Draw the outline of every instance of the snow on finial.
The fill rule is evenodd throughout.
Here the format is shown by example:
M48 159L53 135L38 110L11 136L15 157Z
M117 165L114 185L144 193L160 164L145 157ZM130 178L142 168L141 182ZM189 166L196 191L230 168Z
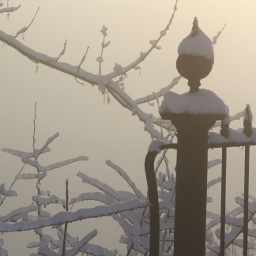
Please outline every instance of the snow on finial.
M202 56L208 59L214 60L213 44L212 43L211 39L200 29L198 25L198 21L197 17L195 17L193 23L192 31L191 32L188 36L183 39L178 48L178 54L180 55L185 54L198 56Z
M229 130L228 130L230 122L229 109L227 105L227 114L224 120L221 121L221 127L220 134L226 138L228 138L229 134Z
M250 106L248 103L246 106L244 117L244 123L243 121L244 128L243 133L248 137L250 137L252 133L252 128L251 130L253 116L251 111Z
M191 36L194 37L198 34L198 27L199 29L198 25L198 21L197 17L195 17L193 23L192 31L191 32Z
M247 120L251 122L252 122L253 118L253 117L250 106L248 103L246 106L244 118L244 121Z

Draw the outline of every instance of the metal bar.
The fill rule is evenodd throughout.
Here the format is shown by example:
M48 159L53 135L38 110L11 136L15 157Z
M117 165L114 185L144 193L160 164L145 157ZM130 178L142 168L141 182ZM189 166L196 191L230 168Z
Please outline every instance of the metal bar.
M225 217L226 193L226 169L227 153L227 149L226 147L222 147L222 165L221 184L221 225L220 244L220 256L224 256L225 254Z
M158 152L148 152L146 156L145 163L145 169L147 182L148 186L148 190L149 202L151 203L150 210L150 241L149 256L158 256L159 254L159 204L158 199L157 186L154 168L154 163L157 153Z
M249 163L250 147L248 144L245 148L245 164L244 183L244 221L243 226L244 224L243 241L243 256L247 256L247 252L248 236L248 206L249 188Z

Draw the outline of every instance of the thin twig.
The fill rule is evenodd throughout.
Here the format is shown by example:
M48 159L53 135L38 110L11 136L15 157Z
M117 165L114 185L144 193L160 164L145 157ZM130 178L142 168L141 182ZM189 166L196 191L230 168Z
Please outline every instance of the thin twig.
M78 74L81 68L81 66L85 60L88 53L89 47L88 45L86 52L82 58L78 66L77 67L77 74ZM78 81L76 75L75 78L76 82L77 82L82 85L84 86L84 83Z
M38 6L38 8L35 14L33 19L32 20L29 25L21 29L16 33L15 38L17 38L19 34L24 34L30 27L34 21L40 8Z
M67 230L68 222L65 222L64 233L63 241L62 252L62 256L65 256L66 238L67 234ZM66 211L68 211L68 207L69 197L68 192L69 194L68 189L68 178L66 181Z
M21 174L21 173L23 170L26 164L25 162L19 172L15 177L9 188L9 190L11 190L17 180L17 177L16 179L17 175ZM1 203L0 202L0 206L3 204L7 196L4 196Z
M35 140L36 125L36 119L37 115L36 117L37 109L37 104L35 101L35 109L34 113L33 128L33 134L32 139L33 143L32 141L33 150L35 153L35 146L36 138Z

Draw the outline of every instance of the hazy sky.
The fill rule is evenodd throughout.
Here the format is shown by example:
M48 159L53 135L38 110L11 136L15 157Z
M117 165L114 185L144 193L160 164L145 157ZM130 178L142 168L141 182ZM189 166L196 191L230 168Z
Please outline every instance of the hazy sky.
M36 144L39 148L49 137L59 131L60 137L51 144L52 152L45 155L41 164L47 164L82 155L88 156L90 161L75 164L49 173L43 184L49 190L60 197L64 197L65 180L69 177L71 198L91 189L75 175L80 171L99 179L119 189L125 190L129 189L119 176L103 163L109 158L126 171L143 192L147 191L144 170L144 159L151 138L144 130L142 123L128 111L124 109L112 98L109 105L104 104L104 98L96 87L86 84L82 86L71 77L51 69L40 64L36 73L36 64L1 42L1 59L0 63L1 77L0 110L1 121L0 148L10 148L27 151L32 151L32 141L34 110L34 105L37 101ZM62 49L64 43L67 38L67 51L60 60L77 66L89 45L89 51L82 67L89 72L98 73L98 64L95 59L100 55L102 38L100 31L104 24L108 29L108 38L111 42L104 52L103 73L111 72L115 63L126 66L137 58L141 52L148 50L150 46L149 41L158 38L160 31L164 29L172 14L175 0L133 0L129 1L119 0L76 0L70 1L30 0L22 1L11 0L8 5L17 7L21 2L22 6L16 13L11 13L8 20L6 13L0 16L1 30L12 35L30 22L39 6L40 10L31 28L24 34L24 41L20 35L19 40L33 49L51 56L57 56ZM215 46L215 62L211 75L202 81L202 87L214 91L229 107L231 115L243 110L248 102L251 106L254 114L256 110L255 95L255 75L256 41L255 30L256 18L255 14L256 4L255 0L217 0L213 1L197 0L180 0L173 24L167 34L160 43L162 50L155 50L141 66L141 74L135 70L130 71L125 82L125 91L135 99L156 91L169 84L174 77L178 75L175 66L178 45L182 39L190 33L193 20L196 15L202 30L211 38L226 25L225 29ZM243 150L230 150L229 159L230 199L242 192L243 158ZM20 195L19 199L7 200L0 214L20 206L28 205L31 201L31 194L36 193L34 181L20 181L13 187ZM21 160L0 151L2 182L8 187L22 166ZM102 239L100 243L111 249L118 248L119 232L109 239ZM189 89L183 78L173 90L179 93L185 92ZM102 221L100 225L105 225L102 237L113 231L110 223ZM17 254L17 248L10 248L11 243L6 240L6 247L11 255ZM145 106L148 112L157 113L157 109ZM242 127L241 119L232 126L236 128ZM218 176L220 172L217 167L213 172L210 176ZM252 180L256 179L255 169L251 168ZM216 153L210 152L210 158L221 157ZM96 223L88 226L85 232L90 232ZM9 234L8 237L20 237L22 234ZM251 194L256 195L255 188L251 187ZM229 210L235 205L229 201ZM23 172L34 172L29 168Z

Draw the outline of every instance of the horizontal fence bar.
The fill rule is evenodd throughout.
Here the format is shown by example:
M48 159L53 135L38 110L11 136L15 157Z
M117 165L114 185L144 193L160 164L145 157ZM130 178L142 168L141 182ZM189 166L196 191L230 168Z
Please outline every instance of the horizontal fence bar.
M227 147L226 148L230 147L234 147L251 146L256 145L256 142L247 142L243 143L228 143L212 144L208 144L208 148L210 149L219 148ZM177 149L178 144L177 143L174 143L170 144L163 145L159 148L162 150L163 149Z

